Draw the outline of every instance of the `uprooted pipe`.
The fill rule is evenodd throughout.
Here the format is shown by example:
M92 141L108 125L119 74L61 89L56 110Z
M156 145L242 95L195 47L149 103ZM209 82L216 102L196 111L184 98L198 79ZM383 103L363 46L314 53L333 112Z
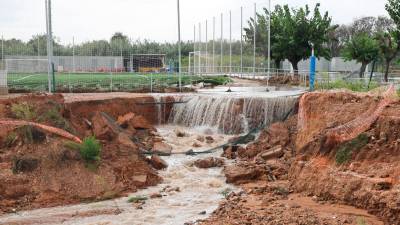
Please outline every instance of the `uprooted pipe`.
M27 126L32 126L45 131L65 138L74 141L78 143L82 143L82 140L74 135L68 132L58 128L49 126L43 124L32 122L20 120L0 120L0 127L3 126L10 126L14 127Z
M392 97L395 91L393 84L388 89L383 95L383 98L376 108L372 108L360 116L349 122L340 126L327 130L326 135L325 146L331 146L352 140L362 133L368 130L371 126L379 117L382 113L385 108L393 101Z

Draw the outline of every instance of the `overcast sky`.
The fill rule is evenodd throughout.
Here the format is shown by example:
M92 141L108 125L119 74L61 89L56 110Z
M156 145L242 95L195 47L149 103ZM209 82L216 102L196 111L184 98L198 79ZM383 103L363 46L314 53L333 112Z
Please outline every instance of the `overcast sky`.
M177 31L176 0L52 0L53 20L53 31L56 37L59 37L62 43L71 43L74 36L77 43L95 39L109 39L114 32L120 31L134 39L149 39L159 41L177 41ZM193 40L194 24L202 23L202 39L205 40L205 21L208 20L208 39L212 38L212 19L216 15L216 37L220 37L220 14L224 13L224 37L229 38L229 11L232 10L232 21L233 39L240 39L240 7L244 6L244 19L254 14L254 2L256 2L258 10L267 6L267 0L181 0L182 40ZM0 34L7 38L15 37L20 39L27 40L33 35L39 33L45 33L45 12L44 0L0 0ZM292 8L308 4L314 6L317 2L321 3L322 10L328 10L335 23L350 23L355 17L387 15L384 7L386 0L272 0L272 6L276 4L289 4Z

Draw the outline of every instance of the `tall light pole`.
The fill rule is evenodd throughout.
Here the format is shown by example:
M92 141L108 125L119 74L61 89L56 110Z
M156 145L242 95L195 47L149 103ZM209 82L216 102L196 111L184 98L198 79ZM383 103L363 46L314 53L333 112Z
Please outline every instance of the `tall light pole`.
M243 72L243 7L241 7L241 32L240 49L241 54L240 59L240 70L241 76L242 78Z
M220 61L221 59L220 66L221 75L223 72L223 15L221 12L221 41L220 39L221 43L221 50L220 54L221 52Z
M201 54L202 49L201 36L201 23L198 24L199 30L199 61L198 59L199 66L198 64L199 68L199 73L201 76L202 71L201 73L201 56L202 52Z
M54 81L52 83L53 65L53 45L52 30L52 26L51 4L51 0L45 0L46 12L46 18L47 42L47 46L48 66L48 90L51 94L52 90L52 84Z
M213 52L212 61L213 69L213 73L215 73L215 26L216 20L214 16L213 19L213 46L212 44Z
M180 92L181 90L182 92L182 87L181 70L181 29L180 24L181 26L180 15L180 0L177 0L177 5L178 23L178 56L179 60L178 65L179 85Z
M270 73L271 65L271 0L269 0L269 4L268 8L269 13L268 18L268 60L267 65L268 65L267 82L267 89L269 85Z
M193 76L196 72L196 54L195 56L196 52L196 25L194 25L194 37L193 42L194 46L193 61Z
M232 74L232 15L231 11L229 11L230 21L230 46L229 44L230 50L230 60L229 69L229 73Z
M254 4L254 24L253 41L254 41L253 46L253 78L255 78L256 72L256 41L257 25L257 15L256 11L257 7L255 2Z
M206 37L205 38L206 43L205 46L205 64L206 66L205 71L206 75L208 71L208 61L209 63L208 56L208 20L206 20L205 33Z

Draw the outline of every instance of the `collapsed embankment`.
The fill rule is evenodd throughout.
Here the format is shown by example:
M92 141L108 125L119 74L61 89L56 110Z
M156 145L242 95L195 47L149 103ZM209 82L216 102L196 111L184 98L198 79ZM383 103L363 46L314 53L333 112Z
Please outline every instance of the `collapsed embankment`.
M158 184L162 179L152 167L152 163L140 154L140 150L151 150L154 144L163 140L155 134L153 124L158 123L153 97L141 96L130 99L116 99L101 101L71 102L65 103L62 95L30 95L0 101L0 117L2 121L32 121L69 132L82 140L86 137L94 135L100 141L102 150L99 159L87 160L71 141L56 135L31 126L0 125L0 213L12 212L16 210L29 209L113 198L138 189Z
M292 117L283 123L276 123L263 132L258 140L245 149L233 147L225 149L224 157L238 158L238 164L224 168L228 181L241 185L243 192L229 195L210 219L206 220L202 224L349 224L379 224L398 225L400 220L400 105L398 100L388 101L389 105L378 110L384 99L375 95L363 95L345 92L305 93L300 103L299 115ZM355 130L361 131L355 139L334 143L327 141L334 130L344 137Z

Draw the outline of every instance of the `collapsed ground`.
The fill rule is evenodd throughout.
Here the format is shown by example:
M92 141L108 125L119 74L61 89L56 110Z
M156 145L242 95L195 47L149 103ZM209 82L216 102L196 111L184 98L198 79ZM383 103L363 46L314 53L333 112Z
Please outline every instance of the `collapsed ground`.
M326 139L327 131L349 122L360 116L366 117L365 112L376 107L382 101L380 97L342 92L343 93L318 93L306 94L304 102L305 118L300 117L301 125L297 114L283 123L274 124L262 133L258 141L245 149L235 146L225 149L224 157L238 158L238 163L224 169L228 181L240 185L244 190L239 193L231 193L210 218L200 224L339 224L381 224L396 225L400 224L400 102L395 101L385 108L378 118L367 131L360 134L355 139L328 147L324 146Z
M62 95L30 95L27 96L0 101L0 116L3 122L18 120L32 121L64 130L84 140L83 144L79 144L33 126L28 125L17 127L13 125L1 126L0 135L0 213L14 212L20 210L107 199L118 197L126 193L130 193L142 188L160 183L163 179L158 176L154 167L160 169L160 165L153 161L147 159L139 152L153 149L157 146L162 149L161 138L155 135L153 124L155 124L156 112L154 105L144 105L137 107L138 103L153 102L152 97L140 97L132 99L115 99L111 100L82 102L65 104ZM101 146L101 154L91 151L96 149L97 144ZM95 140L90 136L95 136L100 143Z
M393 101L387 106L370 127L352 140L327 146L325 142L328 131L351 121L378 106L383 98L374 95L339 92L310 93L304 98L303 113L301 117L297 115L290 117L286 122L273 124L270 128L262 132L259 140L245 148L237 146L225 147L223 157L237 160L235 165L225 167L224 171L228 182L234 183L243 188L242 192L229 194L229 189L225 194L227 198L207 221L199 221L204 224L393 224L400 224L400 133L400 101ZM82 139L94 134L102 143L102 152L99 160L86 161L68 140L35 128L3 126L0 134L2 146L0 152L0 212L6 213L18 210L113 198L162 181L154 168L162 169L164 165L155 157L152 161L145 158L140 152L157 148L163 151L162 139L154 134L153 124L157 123L156 106L146 103L154 101L151 97L141 96L130 99L90 100L83 102L72 101L66 103L62 96L28 96L0 101L0 117L8 120L21 119L34 121L66 130ZM222 166L219 160L212 159L197 163L199 167ZM167 112L160 121L165 121L169 116Z

